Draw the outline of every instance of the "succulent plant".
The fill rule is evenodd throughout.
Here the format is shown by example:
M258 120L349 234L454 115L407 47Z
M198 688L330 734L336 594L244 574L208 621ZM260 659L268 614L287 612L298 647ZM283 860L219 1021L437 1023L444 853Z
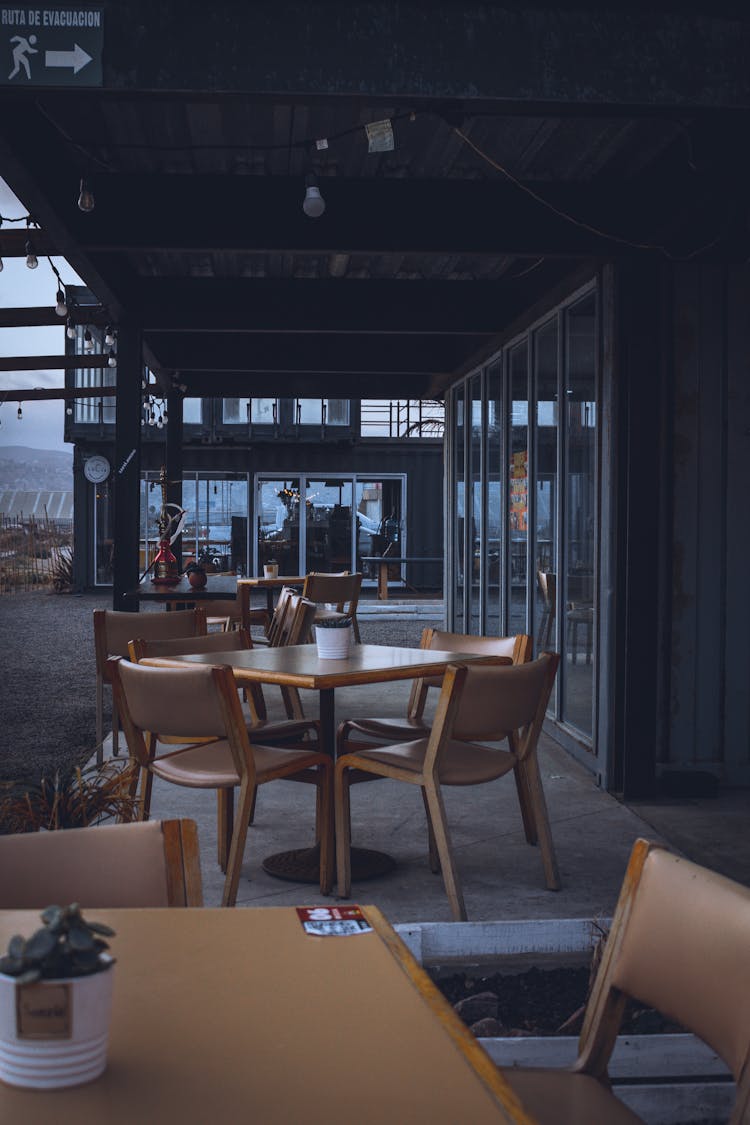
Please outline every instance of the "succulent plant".
M40 914L44 925L26 940L18 934L11 938L7 952L0 960L0 972L16 978L18 984L30 983L41 979L68 978L90 975L107 970L115 961L105 952L109 947L104 938L114 936L114 930L102 923L85 921L77 903L65 907L49 906Z
M325 617L315 622L315 628L334 629L338 629L347 628L352 625L352 616L346 616L341 618L333 617Z

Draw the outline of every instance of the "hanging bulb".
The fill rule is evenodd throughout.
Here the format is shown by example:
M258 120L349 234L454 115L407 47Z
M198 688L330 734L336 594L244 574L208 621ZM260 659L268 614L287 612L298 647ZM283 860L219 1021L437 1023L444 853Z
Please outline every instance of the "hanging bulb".
M68 316L66 326L66 335L68 339L74 340L76 337L76 329L74 325L70 316Z
M94 350L94 341L90 329L86 328L84 332L84 350L87 354L91 354Z
M163 421L161 417L162 416L158 416L156 423L156 427L159 429L163 429Z
M149 414L148 421L148 425L150 426L154 426L156 421L153 411L152 410Z
M36 269L38 266L38 260L33 247L31 241L27 240L25 245L26 259L26 266L30 269Z
M66 408L66 415L71 416L72 416L73 412L73 410L72 406L68 405Z
M114 330L111 325L108 325L105 331L104 344L110 347L115 343L115 335Z
M163 420L165 424L166 424L168 420L168 416L166 408L163 413Z
M90 189L86 180L82 178L80 182L80 192L78 200L78 206L81 211L86 212L90 212L94 210L95 204L94 196Z
M4 268L4 264L2 259L0 256L0 271L1 273Z
M113 368L117 366L117 360L116 355L113 348L110 348L109 350L107 363L108 367Z
M321 216L325 210L325 202L320 192L316 175L311 173L306 176L305 183L306 187L305 196L303 203L303 210L306 215L311 218L317 218Z
M55 312L60 317L66 317L68 312L64 291L59 287L56 294L56 301Z
M23 413L21 404L20 401L18 406L17 413L17 418L20 422L21 421L23 417Z

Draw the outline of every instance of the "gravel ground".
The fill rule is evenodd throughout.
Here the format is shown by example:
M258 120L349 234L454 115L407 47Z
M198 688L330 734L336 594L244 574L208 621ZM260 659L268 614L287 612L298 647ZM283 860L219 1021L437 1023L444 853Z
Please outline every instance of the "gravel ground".
M0 596L0 649L3 653L0 697L3 726L0 759L0 781L15 780L85 762L95 750L95 667L92 618L94 608L111 608L110 594L62 595L41 591ZM379 621L361 620L362 642L417 647L425 622L411 620ZM110 692L105 689L105 709L109 704Z

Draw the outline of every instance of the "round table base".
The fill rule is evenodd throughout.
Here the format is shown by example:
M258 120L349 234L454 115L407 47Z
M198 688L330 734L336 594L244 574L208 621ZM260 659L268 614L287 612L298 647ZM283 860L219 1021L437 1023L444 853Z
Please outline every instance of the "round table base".
M267 856L262 863L263 869L271 876L288 881L319 884L319 847L296 849ZM353 847L351 851L351 862L352 882L376 878L389 872L395 868L396 863L392 856L378 851Z

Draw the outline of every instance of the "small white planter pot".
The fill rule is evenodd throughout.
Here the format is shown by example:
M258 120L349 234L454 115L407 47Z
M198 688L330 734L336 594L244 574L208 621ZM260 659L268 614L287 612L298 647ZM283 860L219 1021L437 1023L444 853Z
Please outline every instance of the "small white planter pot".
M40 1089L52 1089L82 1084L96 1078L105 1070L112 1003L113 971L111 967L104 971L78 978L45 980L33 985L18 985L15 977L0 974L0 1080L15 1086Z
M278 564L264 564L264 578L269 579L274 579L278 577Z
M325 628L315 625L315 634L318 656L322 659L343 659L349 655L353 641L353 628L350 624L347 628Z

